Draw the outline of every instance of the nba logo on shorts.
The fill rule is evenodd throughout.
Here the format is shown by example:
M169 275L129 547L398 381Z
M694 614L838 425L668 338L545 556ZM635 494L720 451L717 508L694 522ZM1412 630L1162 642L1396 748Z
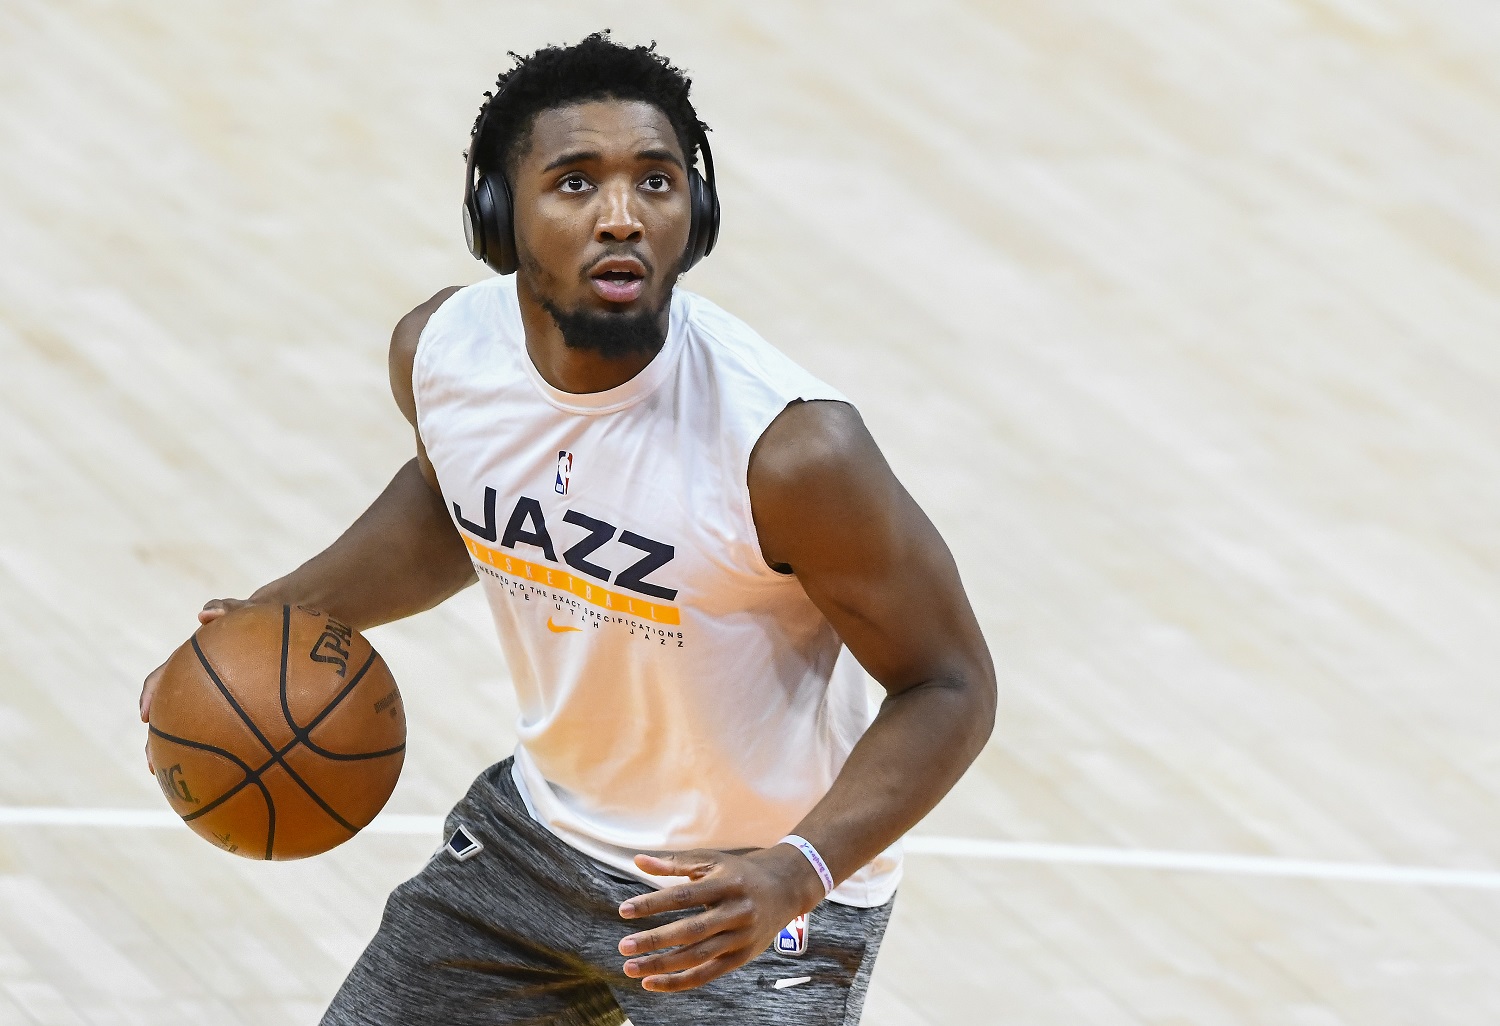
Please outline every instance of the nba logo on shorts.
M781 954L797 956L803 955L807 949L809 933L808 914L802 914L781 930L775 941L775 950Z
M555 490L557 494L566 495L568 491L573 461L573 453L564 450L558 452L557 469L555 483Z

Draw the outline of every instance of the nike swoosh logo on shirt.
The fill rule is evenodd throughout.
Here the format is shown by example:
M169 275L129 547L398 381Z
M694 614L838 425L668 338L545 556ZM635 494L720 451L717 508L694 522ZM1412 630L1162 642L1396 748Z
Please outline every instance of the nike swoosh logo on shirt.
M580 627L556 625L549 615L547 622L547 626L549 630L555 633L561 633L582 631Z
M789 978L777 980L773 985L775 989L781 990L810 982L811 976L803 976L801 977Z

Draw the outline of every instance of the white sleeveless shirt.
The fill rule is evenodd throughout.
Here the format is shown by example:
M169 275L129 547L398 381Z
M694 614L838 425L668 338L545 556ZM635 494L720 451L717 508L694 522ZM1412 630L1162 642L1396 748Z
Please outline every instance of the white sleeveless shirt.
M419 429L453 519L474 560L516 688L520 708L513 776L532 815L565 842L619 871L653 883L631 861L636 853L764 847L784 836L823 797L873 716L862 672L795 577L777 573L764 562L752 518L747 476L750 451L774 418L796 399L844 399L722 309L679 288L674 294L666 343L650 364L628 382L598 394L561 393L542 378L527 354L514 277L496 277L458 291L433 313L421 335L412 372ZM830 897L865 908L888 901L901 876L899 843L844 881Z

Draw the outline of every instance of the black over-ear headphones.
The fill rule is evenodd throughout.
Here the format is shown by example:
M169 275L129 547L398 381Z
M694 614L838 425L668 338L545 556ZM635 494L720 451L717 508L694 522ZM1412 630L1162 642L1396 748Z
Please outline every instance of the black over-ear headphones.
M471 254L501 275L513 274L518 264L514 234L512 199L502 168L476 174L476 158L483 132L491 111L500 103L505 91L504 87L485 104L470 140L465 179L464 212L465 235ZM718 237L721 215L712 156L705 131L694 119L692 140L701 151L708 178L692 166L687 171L691 219L688 242L682 267L684 272L712 252Z

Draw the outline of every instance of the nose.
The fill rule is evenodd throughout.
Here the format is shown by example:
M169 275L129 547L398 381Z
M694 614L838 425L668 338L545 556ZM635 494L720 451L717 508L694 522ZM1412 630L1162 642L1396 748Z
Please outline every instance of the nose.
M637 242L642 238L643 226L634 207L634 189L628 183L618 183L601 189L601 201L595 228L595 241L600 243Z

